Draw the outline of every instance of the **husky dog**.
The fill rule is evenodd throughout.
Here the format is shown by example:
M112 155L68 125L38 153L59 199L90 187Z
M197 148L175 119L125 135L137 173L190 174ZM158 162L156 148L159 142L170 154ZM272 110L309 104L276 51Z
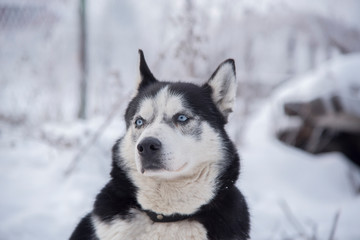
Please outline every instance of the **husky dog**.
M116 142L112 150L113 154L111 179L98 195L92 212L82 219L69 239L73 240L237 240L248 239L250 225L247 204L242 194L235 186L239 173L240 163L236 149L225 131L224 127L234 104L237 86L236 81L234 60L228 59L221 64L203 86L181 82L163 82L156 79L148 68L142 51L140 49L140 78L135 96L128 105L125 115L126 134Z

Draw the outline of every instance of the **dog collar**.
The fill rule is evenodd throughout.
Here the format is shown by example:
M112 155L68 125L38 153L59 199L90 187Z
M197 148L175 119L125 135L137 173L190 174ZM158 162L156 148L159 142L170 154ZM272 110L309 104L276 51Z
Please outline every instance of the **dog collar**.
M153 212L154 211L147 210L143 210L153 222L175 222L188 219L192 217L192 215L185 215L179 214L165 215Z

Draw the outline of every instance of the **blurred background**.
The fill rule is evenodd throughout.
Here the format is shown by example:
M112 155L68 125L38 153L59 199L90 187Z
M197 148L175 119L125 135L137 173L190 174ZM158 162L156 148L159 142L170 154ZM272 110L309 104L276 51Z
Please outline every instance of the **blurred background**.
M170 81L189 81L201 84L207 80L220 62L228 58L235 58L238 83L237 105L227 127L229 134L236 144L242 159L242 169L238 185L248 200L252 219L252 239L360 239L360 57L360 0L320 0L316 1L266 0L218 0L139 1L121 0L0 0L0 239L67 239L82 216L90 211L96 194L109 179L112 145L125 131L123 119L124 109L134 93L138 72L138 49L143 49L150 69L158 79Z

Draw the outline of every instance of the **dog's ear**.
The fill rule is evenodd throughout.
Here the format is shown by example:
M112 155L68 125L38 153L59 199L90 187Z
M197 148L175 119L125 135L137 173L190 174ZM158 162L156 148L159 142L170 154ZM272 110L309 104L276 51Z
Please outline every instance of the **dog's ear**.
M236 96L236 90L237 86L236 75L235 64L233 59L228 59L219 65L208 81L206 85L210 86L212 91L211 95L214 102L224 117L227 122L227 120L229 115L232 111Z
M157 82L156 78L154 77L149 68L147 64L142 50L140 48L139 50L139 55L140 59L139 64L139 73L138 88L137 86L138 91L153 83Z

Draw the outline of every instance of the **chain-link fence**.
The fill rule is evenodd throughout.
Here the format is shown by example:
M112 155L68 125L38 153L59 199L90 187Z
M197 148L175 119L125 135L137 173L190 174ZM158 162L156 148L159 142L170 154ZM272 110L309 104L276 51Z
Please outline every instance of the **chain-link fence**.
M0 118L11 123L20 123L31 120L38 120L65 119L73 115L74 108L63 108L62 101L75 101L78 77L77 40L77 14L76 3L69 1L17 1L0 2L0 103Z
M75 119L78 115L80 98L81 60L80 56L81 52L80 30L79 1L67 0L57 0L51 1L41 0L37 1L25 0L0 1L0 120L15 124L30 123L37 123L43 121L58 121ZM115 64L116 60L110 56L121 54L113 43L120 38L116 36L110 37L102 33L116 32L121 22L105 18L105 20L93 25L98 30L89 32L89 38L86 43L91 44L90 50L87 55L89 63L92 67L89 71L88 77L89 85L88 91L89 95L87 99L89 102L87 110L89 114L108 114L121 96L126 93L122 87L120 70ZM98 19L93 17L97 13L91 12L90 24ZM106 49L107 54L103 54Z

